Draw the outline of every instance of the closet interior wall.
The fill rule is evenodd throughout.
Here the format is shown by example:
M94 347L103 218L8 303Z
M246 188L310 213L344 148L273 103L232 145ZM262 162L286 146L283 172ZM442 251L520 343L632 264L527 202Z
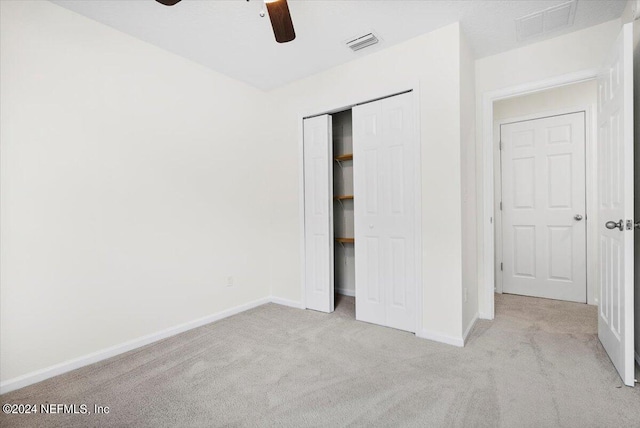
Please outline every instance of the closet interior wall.
M350 109L332 115L333 128L333 151L334 161L333 174L334 216L334 235L335 239L334 260L334 280L336 293L349 296L355 296L355 261L353 236L354 238L353 165L352 113Z

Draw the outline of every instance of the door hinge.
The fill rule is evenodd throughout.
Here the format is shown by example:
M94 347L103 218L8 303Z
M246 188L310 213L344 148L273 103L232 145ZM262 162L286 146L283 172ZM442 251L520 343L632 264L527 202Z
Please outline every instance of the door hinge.
M502 150L502 142L500 139L499 144L499 150Z
M502 201L500 201L499 206L500 211L502 211L503 207L502 206Z
M503 262L501 262L500 265L500 270L503 271Z

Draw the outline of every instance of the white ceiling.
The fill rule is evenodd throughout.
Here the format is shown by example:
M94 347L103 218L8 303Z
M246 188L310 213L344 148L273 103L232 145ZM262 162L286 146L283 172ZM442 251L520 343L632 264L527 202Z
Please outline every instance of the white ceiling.
M297 36L293 42L281 44L275 42L268 17L259 18L263 0L183 0L174 7L166 7L153 0L50 0L54 3L261 89L268 90L371 53L454 22L459 21L478 58L497 53L618 18L622 13L627 0L578 0L574 26L522 42L517 42L515 19L567 0L448 0L395 1L381 0L341 1L337 0L288 0ZM382 43L355 53L343 44L352 37L372 30L382 39Z

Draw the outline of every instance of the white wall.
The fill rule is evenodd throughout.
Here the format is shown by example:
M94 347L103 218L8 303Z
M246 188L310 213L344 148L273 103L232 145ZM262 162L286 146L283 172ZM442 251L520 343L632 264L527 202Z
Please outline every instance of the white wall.
M476 149L475 144L475 80L474 57L465 37L462 33L460 39L460 68L461 144L462 149L461 154L462 206L463 219L462 224L462 275L463 287L462 304L463 308L462 319L463 332L467 335L478 315L477 257L476 247L477 243L475 176Z
M47 2L0 2L1 17L1 206L0 373L4 381L269 295L270 265L264 256L271 246L268 219L271 187L265 178L274 166L263 161L272 151L261 135L266 94ZM235 276L235 286L226 288L226 276Z
M518 85L542 80L579 71L598 68L603 60L606 52L615 40L621 28L620 20L614 20L596 26L517 49L477 60L475 65L476 79L476 135L477 153L482 153L483 131L482 114L482 101L484 93ZM494 238L484 236L484 226L490 219L484 218L483 205L483 157L479 155L476 161L476 183L478 215L478 247L479 308L481 316L488 316L490 310L484 281L484 240Z
M511 118L543 113L568 108L590 106L595 106L597 99L597 84L595 79L583 82L577 83L534 93L523 96L506 99L494 103L493 117L495 121Z
M460 104L460 85L459 24L454 24L291 84L270 93L273 105L278 105L269 118L273 127L271 161L273 168L270 176L271 194L280 209L273 220L274 245L270 252L274 275L273 295L293 300L301 301L301 266L300 249L301 235L299 139L302 115L315 114L407 89L419 82L421 142L422 182L423 299L424 307L423 332L448 338L461 339L462 327L461 303L462 299L461 237L462 211L461 195Z
M640 9L640 0L627 0L626 6L620 18L621 22L625 24L633 21L633 17L636 9Z

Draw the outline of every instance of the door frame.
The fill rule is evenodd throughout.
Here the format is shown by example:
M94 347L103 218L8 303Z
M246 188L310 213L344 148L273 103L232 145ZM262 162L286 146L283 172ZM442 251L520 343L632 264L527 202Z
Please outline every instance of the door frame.
M482 231L483 243L482 248L478 248L484 271L483 276L480 280L484 288L483 294L479 297L483 299L485 309L479 313L479 318L492 320L495 316L495 273L494 269L495 257L495 225L494 221L495 215L494 203L495 199L494 164L495 149L494 142L494 132L493 103L496 101L520 96L568 85L596 79L599 70L594 68L561 75L542 80L527 83L496 90L485 92L482 98L482 122L483 128L482 141L482 180L483 186L482 201L483 205L482 210L483 214L482 223L478 229Z
M597 151L594 144L597 130L597 123L595 119L596 109L595 105L578 105L574 107L550 110L537 113L506 118L494 122L494 185L495 193L494 197L495 229L494 241L495 249L494 269L495 273L495 292L499 294L503 293L503 274L498 267L502 257L502 236L503 232L502 225L502 212L499 207L502 184L501 175L500 151L499 147L501 132L501 125L512 123L583 112L585 116L585 190L586 194L585 203L586 237L586 290L587 304L598 305L597 286L598 271L597 220L597 164Z
M300 237L299 241L301 269L300 278L301 301L300 305L301 309L306 309L306 297L305 276L306 272L305 253L305 232L304 225L305 219L304 200L305 196L304 189L304 129L303 122L305 118L326 114L331 114L350 109L358 105L367 103L405 93L411 92L413 101L414 129L416 141L415 172L415 187L413 196L415 200L415 210L414 229L416 236L414 248L416 288L415 293L416 298L415 317L415 334L420 333L423 329L423 292L422 257L422 175L421 170L422 148L420 113L420 81L415 81L411 84L399 86L390 86L383 90L374 92L364 97L348 98L344 101L331 104L324 108L310 108L298 114L298 161L299 169L298 173L299 181L299 217L300 221L299 228Z

